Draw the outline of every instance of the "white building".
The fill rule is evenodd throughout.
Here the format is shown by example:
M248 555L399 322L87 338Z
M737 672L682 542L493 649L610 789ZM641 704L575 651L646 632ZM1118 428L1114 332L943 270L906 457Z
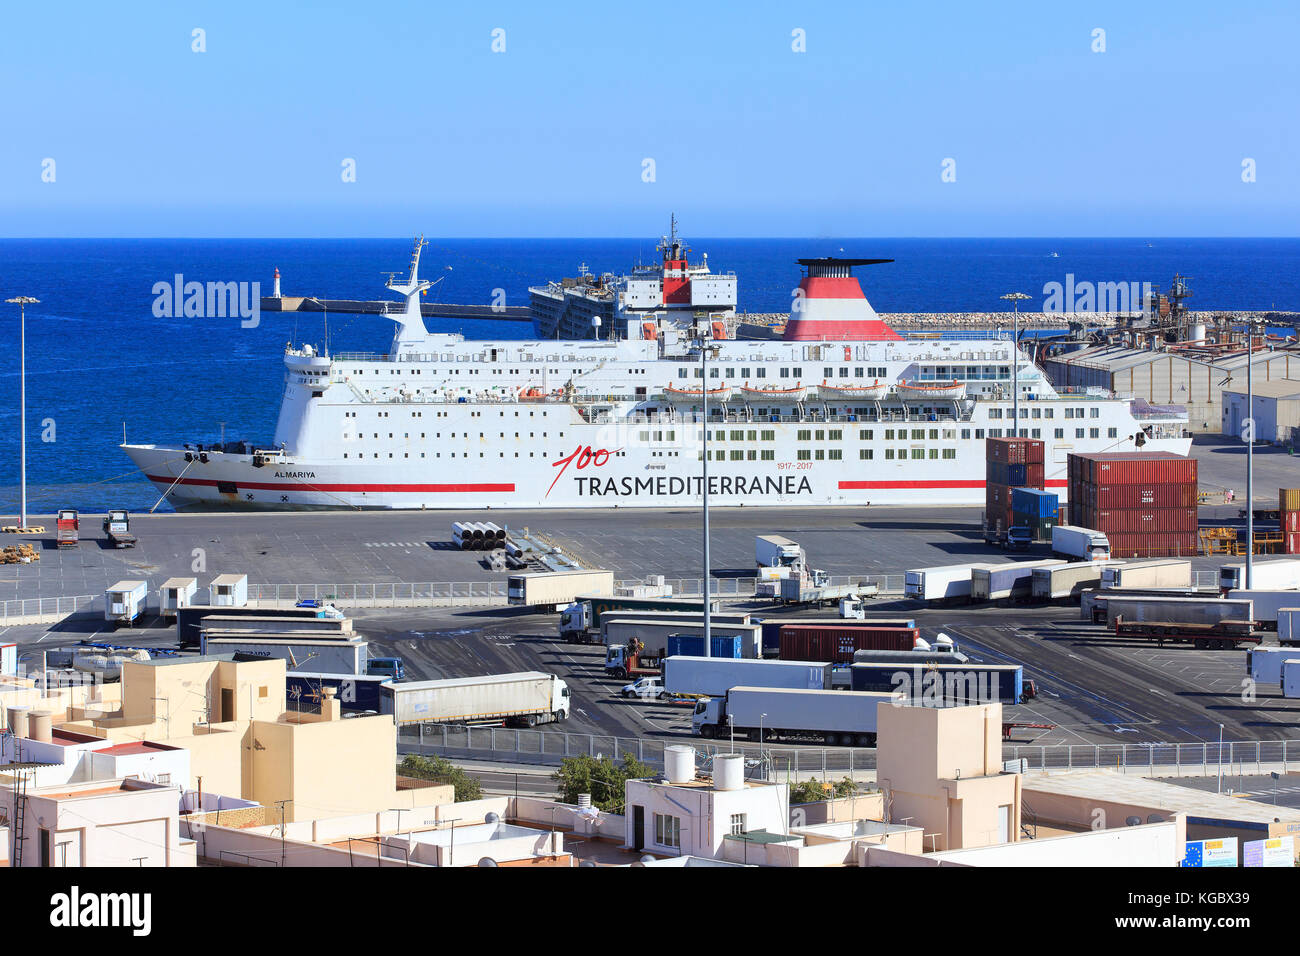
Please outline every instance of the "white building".
M693 748L683 746L665 747L665 778L632 780L626 782L625 847L663 856L693 856L712 859L722 858L724 842L728 836L764 831L776 835L789 835L789 790L786 785L744 780L743 755L716 755L712 779L696 777Z
M1260 381L1257 375L1253 387L1253 412L1256 441L1286 443L1293 440L1300 429L1300 380L1280 379ZM1248 417L1247 385L1244 374L1236 374L1230 384L1224 386L1222 402L1222 434L1242 437L1243 425ZM1296 373L1300 376L1300 362Z

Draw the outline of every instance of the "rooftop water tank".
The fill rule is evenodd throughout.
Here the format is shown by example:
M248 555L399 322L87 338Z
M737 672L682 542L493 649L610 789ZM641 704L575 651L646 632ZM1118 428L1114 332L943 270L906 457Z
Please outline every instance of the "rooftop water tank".
M715 756L713 776L714 789L720 791L735 791L744 788L744 759L742 754L723 754Z
M682 784L692 782L695 777L695 756L693 748L682 745L671 745L664 748L665 773L670 784Z

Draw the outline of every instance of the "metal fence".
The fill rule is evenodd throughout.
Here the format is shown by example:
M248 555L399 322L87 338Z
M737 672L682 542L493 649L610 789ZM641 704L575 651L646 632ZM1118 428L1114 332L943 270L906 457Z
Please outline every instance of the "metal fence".
M91 595L41 598L17 599L0 602L0 625L12 620L20 620L35 617L63 617L90 606L98 597Z
M302 600L328 601L340 607L365 608L400 607L422 607L461 603L503 604L507 602L507 581L503 579L459 582L395 583L273 584L248 584L249 604L270 607L289 607ZM867 574L859 576L841 575L829 577L830 587L863 583L875 585L879 594L903 594L904 575ZM753 598L757 579L750 577L715 579L711 581L710 594L719 598ZM664 579L674 596L702 595L701 578ZM645 585L642 580L619 581L620 586L635 587Z
M399 728L399 750L532 764L557 765L563 758L583 755L621 760L624 753L657 768L664 767L664 747L679 743L691 746L706 767L716 753L733 752L731 742L697 739L659 739L553 731L450 725L410 725ZM1004 743L1002 756L1007 760L1023 760L1027 770L1105 769L1150 775L1166 775L1263 773L1270 768L1289 768L1290 759L1300 760L1300 741L1265 740L1216 743L1149 743L1046 746ZM761 746L757 742L737 741L734 750L745 755L749 775L781 779L814 775L837 778L877 768L874 748Z

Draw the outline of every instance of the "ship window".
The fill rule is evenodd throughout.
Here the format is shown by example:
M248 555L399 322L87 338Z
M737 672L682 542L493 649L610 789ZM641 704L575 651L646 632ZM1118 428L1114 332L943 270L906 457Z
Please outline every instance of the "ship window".
M828 460L842 460L842 449L828 449Z
M863 378L865 371L863 367L855 367L854 372L854 377L859 378Z
M825 441L825 431L821 429L817 429L815 433L815 439L818 441Z
M741 375L742 379L748 379L751 373L751 369L747 367L743 367L741 370Z
M921 448L913 448L911 451L911 458L914 460L923 460L925 456L925 449Z
M895 436L895 432L894 429L885 429L885 440L893 440Z
M885 456L886 460L893 460L895 457L895 450L892 448L887 448L885 451Z
M798 461L806 461L811 460L811 452L806 449L798 449L796 455Z
M834 377L835 371L834 367L824 367L824 373L823 377L828 379Z
M839 370L839 377L844 378L848 378L849 371L847 367L841 367Z
M1054 437L1057 439L1062 439L1064 436L1064 428L1055 428L1054 431Z
M859 433L860 440L873 440L874 434L872 429L862 429Z
M811 440L811 430L807 429L799 429L797 432L797 440L802 441L807 441Z
M1081 428L1077 428L1075 431L1075 435L1076 439L1080 439L1084 438L1085 430Z
M928 449L928 458L932 460L937 460L939 457L939 449L935 448L930 448L932 449Z
M1049 407L1044 410L1044 417L1048 419L1054 419L1054 409Z
M779 378L788 378L790 374L788 367L782 367L779 371Z
M925 436L925 429L913 429L911 432L911 438L914 440L924 440Z
M932 440L938 440L939 436L939 432L938 429L929 429L929 438Z
M761 367L756 370L756 378L762 379L766 377L766 368L761 368Z
M760 460L771 461L775 459L775 454L773 450L765 449L760 451Z
M1030 437L1037 439L1041 438L1041 429L1036 428L1031 430L1031 434Z
M1100 417L1100 411L1098 407L1091 407L1089 411L1090 411L1090 417L1095 419Z
M968 428L961 430L961 438L964 440L969 440L971 436L971 430Z
M746 456L747 460L756 460L757 456L757 451L752 449L746 451Z
M1089 428L1089 438L1099 438L1099 428Z
M1112 427L1108 429L1108 438L1117 438L1117 428Z
M709 378L714 379L719 378L719 369L715 367L710 369L709 370Z
M775 441L775 430L764 430L761 432L762 440L767 441Z
M730 453L730 460L735 461L739 461L744 459L744 450L732 450Z
M956 458L956 449L943 449L942 457L946 460L952 460Z
M985 429L975 429L975 436L976 440L981 440L985 438Z

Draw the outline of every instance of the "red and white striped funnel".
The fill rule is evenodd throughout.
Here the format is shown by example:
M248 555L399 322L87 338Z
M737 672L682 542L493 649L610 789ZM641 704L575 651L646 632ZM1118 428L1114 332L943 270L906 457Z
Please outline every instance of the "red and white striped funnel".
M784 335L786 341L877 341L898 340L902 338L881 320L862 292L858 279L851 274L852 266L892 262L892 259L854 259L826 257L797 260L807 270L800 283Z

